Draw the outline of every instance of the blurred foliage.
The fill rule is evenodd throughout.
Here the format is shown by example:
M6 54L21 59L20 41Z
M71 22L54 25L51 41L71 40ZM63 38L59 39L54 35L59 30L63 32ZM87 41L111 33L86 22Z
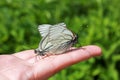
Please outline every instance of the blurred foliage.
M39 42L41 38L37 29L38 24L43 24L45 23L50 24L54 24L62 22L66 23L69 29L70 29L74 32L78 33L79 37L79 43L75 46L80 46L80 44L83 46L92 44L100 46L102 49L103 53L101 57L93 58L83 62L74 65L63 70L54 76L49 79L50 80L120 80L120 4L119 6L120 0L67 0L16 0L1 0L0 3L0 54L7 54L16 52L28 49L34 49L38 47Z

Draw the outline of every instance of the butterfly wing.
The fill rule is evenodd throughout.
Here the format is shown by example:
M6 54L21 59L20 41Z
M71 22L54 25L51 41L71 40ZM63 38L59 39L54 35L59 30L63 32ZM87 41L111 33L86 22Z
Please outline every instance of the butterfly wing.
M50 27L49 31L49 35L50 41L52 39L56 39L60 37L60 39L63 35L64 36L66 35L64 34L73 35L72 32L67 29L65 24L64 23L60 23L55 25L54 25ZM68 37L71 38L71 37L72 36Z
M67 26L63 23L59 23L59 24L54 25L49 28L49 32L47 36L46 34L46 37L45 37L41 40L40 45L39 44L41 50L47 50L45 51L53 54L59 54L64 52L72 45L71 40L72 40L74 36L72 32L65 27Z
M51 40L54 39L55 39L60 35L61 31L62 30L67 27L66 26L64 23L58 23L60 24L53 25L45 24L41 25L40 24L38 28L41 35L43 37L39 45L40 46L39 49L42 50L47 49L45 48L49 47L49 45L52 45ZM57 32L59 34L56 34L56 30ZM55 41L57 41L56 39ZM61 27L60 28L60 26L61 26ZM48 33L49 33L49 34L48 35Z
M42 24L44 25L40 25L39 24L38 29L42 37L45 37L49 32L50 25L51 26L53 25L46 24Z

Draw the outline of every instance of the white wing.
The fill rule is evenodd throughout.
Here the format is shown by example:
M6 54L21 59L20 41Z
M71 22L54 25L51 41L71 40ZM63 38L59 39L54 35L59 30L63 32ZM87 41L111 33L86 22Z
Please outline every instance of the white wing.
M60 23L55 25L54 25L50 27L49 34L49 38L52 39L61 39L62 38L63 39L67 37L67 39L72 39L73 33L69 30L67 29L65 24L64 23Z
M49 32L50 25L51 26L53 25L46 24L42 24L44 25L40 25L39 24L38 29L42 37L45 37Z
M67 26L63 23L58 23L60 24L53 25L50 27L49 28L49 33L45 36L47 37L44 37L41 41L39 46L40 50L46 50L46 51L51 53L58 54L64 52L72 45L71 40L72 40L74 36L72 32L65 27Z

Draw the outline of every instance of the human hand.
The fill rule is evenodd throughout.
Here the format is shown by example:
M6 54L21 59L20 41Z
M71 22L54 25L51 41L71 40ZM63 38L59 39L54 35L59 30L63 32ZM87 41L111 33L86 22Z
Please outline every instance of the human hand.
M81 48L68 52L64 54L58 55L52 55L47 57L43 59L37 60L36 62L36 58L35 55L34 50L28 50L20 52L10 55L0 55L0 79L3 80L46 80L50 77L53 76L53 75L66 67L70 66L74 64L88 59L95 56L100 56L101 54L101 49L99 47L95 46L86 46L82 48Z

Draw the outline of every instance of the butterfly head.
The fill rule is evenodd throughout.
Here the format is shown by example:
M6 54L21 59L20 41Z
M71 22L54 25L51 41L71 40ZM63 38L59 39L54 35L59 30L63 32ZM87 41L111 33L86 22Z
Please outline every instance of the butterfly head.
M73 45L77 43L78 41L78 35L75 35L74 33L74 37L72 41Z
M46 55L43 53L46 51L40 51L39 49L35 49L34 52L34 53L38 55L42 56Z

